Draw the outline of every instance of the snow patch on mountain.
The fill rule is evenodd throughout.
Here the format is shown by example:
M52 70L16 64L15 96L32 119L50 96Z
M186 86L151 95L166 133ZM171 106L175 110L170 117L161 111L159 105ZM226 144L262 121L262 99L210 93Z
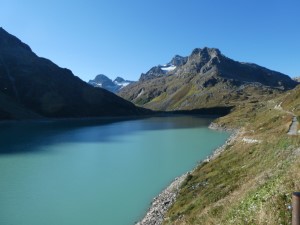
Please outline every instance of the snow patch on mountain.
M177 55L175 55L169 63L152 67L148 72L144 73L141 74L139 81L143 81L152 79L166 75L172 75L176 73L176 69L180 68L182 66L187 63L188 57L184 57Z
M122 88L132 83L133 82L125 82L127 81L122 82L118 82L114 81L115 84L119 86L122 86Z
M170 66L161 67L161 70L166 71L172 71L176 69L176 66L172 65L168 65Z

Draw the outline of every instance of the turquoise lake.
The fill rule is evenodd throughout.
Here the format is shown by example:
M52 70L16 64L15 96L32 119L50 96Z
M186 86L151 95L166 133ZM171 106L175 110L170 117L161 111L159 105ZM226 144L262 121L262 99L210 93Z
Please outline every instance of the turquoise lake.
M174 117L159 117L131 120L76 120L49 122L16 122L0 124L0 225L131 225L143 217L150 205L152 199L162 191L176 177L190 170L209 155L229 137L228 133L210 130L208 126L212 119L189 116L178 116Z

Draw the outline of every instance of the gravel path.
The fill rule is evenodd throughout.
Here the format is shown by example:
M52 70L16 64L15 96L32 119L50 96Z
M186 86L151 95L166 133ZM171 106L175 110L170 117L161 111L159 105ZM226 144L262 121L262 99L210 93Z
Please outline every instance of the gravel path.
M287 134L290 135L296 135L300 134L298 132L298 127L299 123L296 116L295 115L295 114L289 111L284 110L281 106L282 102L281 103L275 106L274 109L276 109L287 113L288 114L292 115L293 117L292 122L290 126Z
M287 134L290 135L297 135L298 133L298 127L299 123L296 116L294 116L292 121L291 125Z

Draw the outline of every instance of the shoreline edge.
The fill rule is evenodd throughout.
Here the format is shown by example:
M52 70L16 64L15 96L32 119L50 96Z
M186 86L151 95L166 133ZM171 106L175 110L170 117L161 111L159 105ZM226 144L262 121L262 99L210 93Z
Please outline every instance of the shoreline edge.
M240 130L238 129L233 129L222 127L215 123L210 123L209 128L213 130L224 131L230 132L231 134L224 144L214 150L212 154L205 159L201 161L190 171L180 176L175 178L173 182L167 187L157 196L153 200L145 216L139 221L134 224L137 225L161 225L165 218L165 215L169 208L173 205L180 190L182 184L185 180L188 175L192 173L195 169L203 163L211 161L222 153L228 145L232 144L237 138L239 136Z

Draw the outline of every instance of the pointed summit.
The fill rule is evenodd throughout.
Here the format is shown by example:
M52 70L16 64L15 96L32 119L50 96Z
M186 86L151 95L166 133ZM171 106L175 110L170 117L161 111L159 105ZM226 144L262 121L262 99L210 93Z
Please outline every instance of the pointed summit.
M0 30L0 47L1 47L0 51L7 51L12 53L11 49L14 48L14 51L27 51L31 53L32 53L32 51L30 47L26 44L21 41L21 40L7 32L6 30L1 27Z
M214 55L212 54L216 55L220 55L221 53L221 51L217 48L213 48L206 47L202 48L196 48L192 51L191 55L198 54L205 54Z
M7 33L8 35L8 32L2 27L0 27L0 34L3 33Z
M199 48L195 48L192 52L189 58L197 57L201 57L199 58L203 60L206 61L207 61L212 58L221 56L221 54L220 50L216 48L212 48L204 47L203 49Z
M120 82L118 83L125 82L125 80L121 77L117 77L114 81L115 82Z

